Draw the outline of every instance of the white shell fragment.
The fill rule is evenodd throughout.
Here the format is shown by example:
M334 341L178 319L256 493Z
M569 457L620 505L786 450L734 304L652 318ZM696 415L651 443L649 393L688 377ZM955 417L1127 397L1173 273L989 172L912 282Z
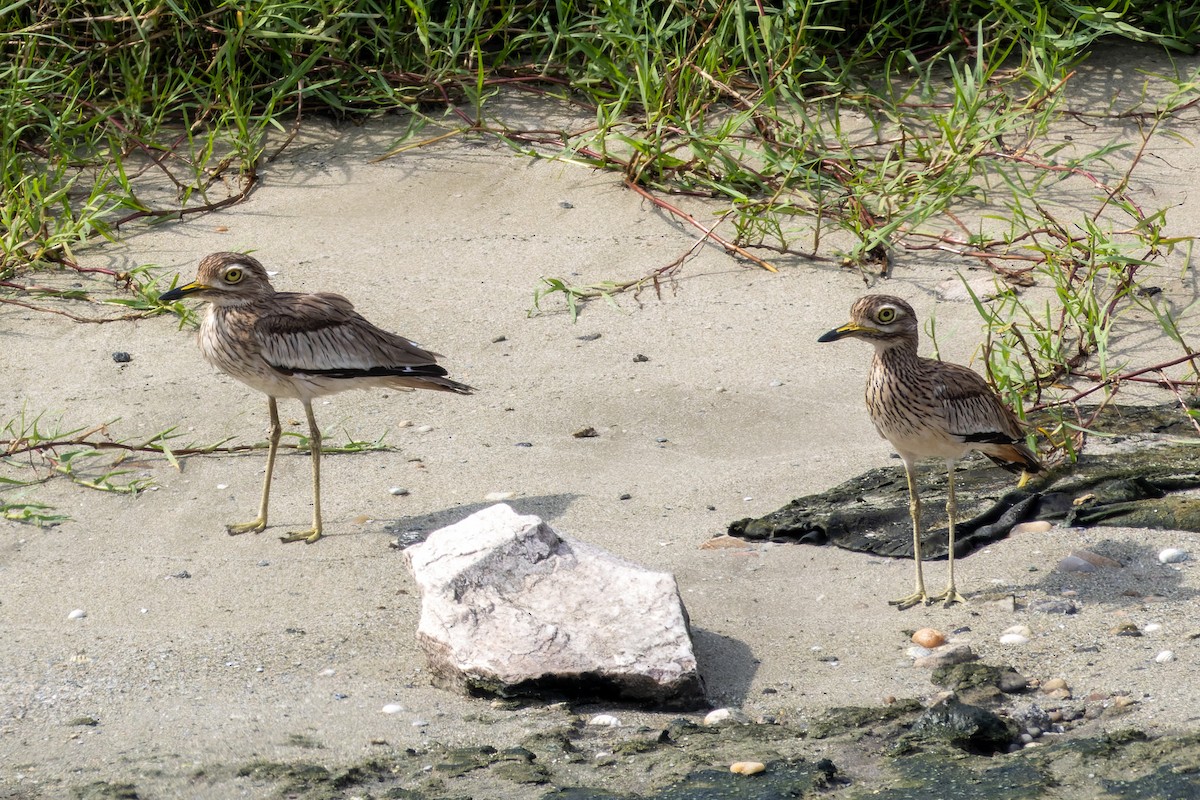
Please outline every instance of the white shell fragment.
M1188 552L1180 548L1170 547L1161 550L1158 556L1160 562L1164 564L1179 563L1188 560L1189 556Z
M77 620L87 617L87 612L82 609L76 609L69 612L68 617L69 620Z
M709 726L719 724L728 720L732 717L732 713L730 709L726 708L719 708L708 713L703 720L703 724Z
M404 711L404 707L402 705L395 703L390 703L382 706L381 712L387 714L395 714Z
M397 486L394 486L389 489L389 493L394 496L406 496L410 494L410 490L406 488Z
M1175 655L1173 651L1165 650L1158 653L1155 657L1156 662L1161 664L1171 662L1175 660Z
M732 763L729 769L731 773L743 775L751 775L763 772L766 768L765 763L754 761L740 761Z
M510 491L493 491L485 495L484 500L488 502L500 502L511 499L516 496L516 492Z
M600 714L591 718L588 722L589 725L595 726L620 727L621 723L620 719L613 715L605 714Z

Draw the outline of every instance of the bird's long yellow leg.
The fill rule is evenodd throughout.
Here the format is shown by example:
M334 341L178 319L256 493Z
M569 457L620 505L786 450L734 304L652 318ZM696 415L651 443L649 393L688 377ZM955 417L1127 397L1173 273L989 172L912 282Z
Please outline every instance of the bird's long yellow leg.
M921 552L921 510L919 496L915 480L915 466L905 457L905 465L908 487L910 494L910 514L912 519L914 540L913 544L915 567L915 590L913 594L897 600L888 602L892 605L896 605L900 611L921 603L926 604L930 602L924 585Z
M948 522L948 582L947 587L943 593L930 598L931 602L943 601L947 608L955 603L965 603L966 599L959 594L956 589L954 568L955 554L955 530L957 509L954 485L954 462L948 462L947 489L948 493L946 507Z
M297 531L280 538L282 542L287 543L298 541L304 541L308 543L314 543L322 537L322 521L320 501L320 477L321 435L320 430L315 420L310 400L303 401L309 427L313 483L313 524L311 529L303 531Z
M259 532L265 529L267 520L269 497L274 465L282 431L278 416L276 398L268 396L268 402L270 421L270 431L268 456L258 516L255 520L245 523L227 524L227 532L231 535L236 535L248 532Z

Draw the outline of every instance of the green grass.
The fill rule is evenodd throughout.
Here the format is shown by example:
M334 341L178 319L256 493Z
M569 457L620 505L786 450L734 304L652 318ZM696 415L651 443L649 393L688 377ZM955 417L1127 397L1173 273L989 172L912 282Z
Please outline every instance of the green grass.
M1054 388L1081 376L1110 396L1122 375L1155 365L1116 363L1107 355L1123 314L1151 314L1186 353L1184 336L1166 306L1148 295L1143 281L1189 240L1172 233L1165 213L1130 189L1145 147L1162 123L1200 98L1196 77L1181 79L1153 107L1070 110L1065 104L1074 71L1105 36L1148 43L1170 53L1191 53L1200 41L1200 7L1181 0L1090 5L1052 0L852 3L812 0L462 2L321 0L199 3L190 0L45 3L19 0L3 6L0 24L0 301L96 323L170 312L189 322L181 305L163 306L150 268L121 272L83 268L76 253L138 227L207 215L243 200L305 119L316 113L346 119L399 110L397 153L456 135L490 136L510 144L516 157L553 158L611 171L630 189L694 229L697 242L675 260L643 275L597 276L578 283L550 274L533 286L533 313L563 307L573 319L590 300L661 287L707 242L753 269L775 269L807 263L857 271L872 282L908 253L934 252L997 277L998 300L978 300L988 375L1016 405L1050 405L1075 399ZM491 114L496 98L519 92L568 106L591 122L574 131L514 130ZM1045 135L1069 111L1099 121L1121 117L1141 121L1147 142L1087 149ZM39 285L39 273L106 271L107 287L65 292ZM1031 300L1002 288L1035 283L1053 290L1051 300ZM1065 423L1046 436L1065 453L1081 444ZM1067 192L1087 196L1088 208L1051 201ZM85 305L77 313L43 302L47 295ZM74 473L93 457L83 451L62 463ZM136 486L99 471L99 484ZM1192 392L1186 381L1163 388Z

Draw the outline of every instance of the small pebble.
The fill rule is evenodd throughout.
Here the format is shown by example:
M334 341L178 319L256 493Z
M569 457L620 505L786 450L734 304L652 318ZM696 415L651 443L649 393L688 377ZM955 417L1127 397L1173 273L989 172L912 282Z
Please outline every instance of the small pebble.
M325 677L330 677L336 674L336 670L332 668L326 668L319 673L320 676Z
M650 360L648 356L638 353L633 358L634 363L644 363Z
M669 440L665 437L656 437L655 440L656 443L667 443Z
M1004 633L999 638L999 642L1004 645L1018 646L1026 644L1030 641L1029 637L1016 633Z
M1068 615L1076 613L1077 607L1073 601L1066 599L1055 599L1051 598L1034 601L1028 604L1028 610L1031 612L1049 614L1059 614Z
M268 567L270 564L269 560L263 560L257 561L257 566L260 567Z
M223 490L228 488L227 484L220 483L215 486L219 490Z
M568 201L559 201L558 205L564 209L573 209L574 205Z
M1031 638L1033 634L1032 630L1027 626L1023 625L1014 625L1002 631L1002 634L1016 634Z
M588 722L589 725L595 726L620 727L621 723L620 719L613 715L605 714L600 714L591 718Z
M632 495L628 493L623 493L618 496L618 499L623 501L632 499Z
M507 339L506 335L498 335L491 340L492 343L500 343L506 341Z
M1010 535L1015 535L1031 533L1043 533L1051 530L1053 526L1050 522L1043 520L1035 520L1021 523L1012 527L1010 531Z
M1173 651L1165 650L1158 653L1155 657L1155 661L1160 664L1164 663L1168 663L1175 660L1175 655Z
M485 495L484 500L488 502L499 502L511 499L516 496L516 492L510 491L493 491Z
M68 617L69 620L76 620L84 618L87 616L87 612L82 609L76 609L69 612Z
M1117 636L1139 637L1143 635L1141 631L1136 624L1131 621L1126 620L1121 622L1112 628L1110 632Z
M922 628L913 633L911 639L914 643L920 646L931 650L945 643L947 638L945 634L933 628Z
M129 363L132 359L131 355L127 352L121 351L115 351L111 356L113 361L117 363Z
M187 579L191 578L191 574L186 570L182 570L177 572L170 575L169 578L182 579Z
M977 660L977 656L969 645L961 644L951 644L942 646L933 650L930 655L918 658L914 662L914 667L919 668L934 669L944 666Z
M416 427L416 431L420 433L427 433L433 431L433 426L427 424Z
M382 707L381 712L387 714L395 714L405 710L402 705L395 703L389 703Z
M717 725L732 718L733 712L727 708L719 708L708 713L703 720L703 724L708 726Z
M735 774L746 775L751 775L763 772L766 768L765 764L761 762L749 761L734 762L730 767L730 772Z
M529 448L533 447L533 444L530 442L526 442L518 442L514 445L518 447Z
M1158 623L1149 623L1143 627L1143 632L1148 633L1156 633L1162 629L1162 625Z
M783 381L779 380L773 380L769 382L769 386L773 388L777 388L783 386Z
M599 433L593 426L588 426L576 431L572 434L573 438L594 438L599 437Z
M425 727L429 725L428 721L421 719L416 719L411 722L411 726L418 728Z
M1172 547L1161 550L1158 557L1162 564L1178 563L1188 560L1189 556L1188 552L1182 549Z
M406 488L397 486L394 486L389 489L389 493L394 496L407 496L410 494L410 490Z

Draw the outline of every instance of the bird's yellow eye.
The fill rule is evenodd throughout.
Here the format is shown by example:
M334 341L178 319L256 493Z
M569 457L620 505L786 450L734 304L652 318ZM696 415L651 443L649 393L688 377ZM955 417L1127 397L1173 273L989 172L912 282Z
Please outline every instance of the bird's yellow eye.
M894 321L896 316L896 310L891 306L882 308L877 312L876 317L877 321L882 324L888 324Z
M224 281L229 284L235 284L241 281L243 277L243 270L237 267L233 267L225 271L223 278Z

